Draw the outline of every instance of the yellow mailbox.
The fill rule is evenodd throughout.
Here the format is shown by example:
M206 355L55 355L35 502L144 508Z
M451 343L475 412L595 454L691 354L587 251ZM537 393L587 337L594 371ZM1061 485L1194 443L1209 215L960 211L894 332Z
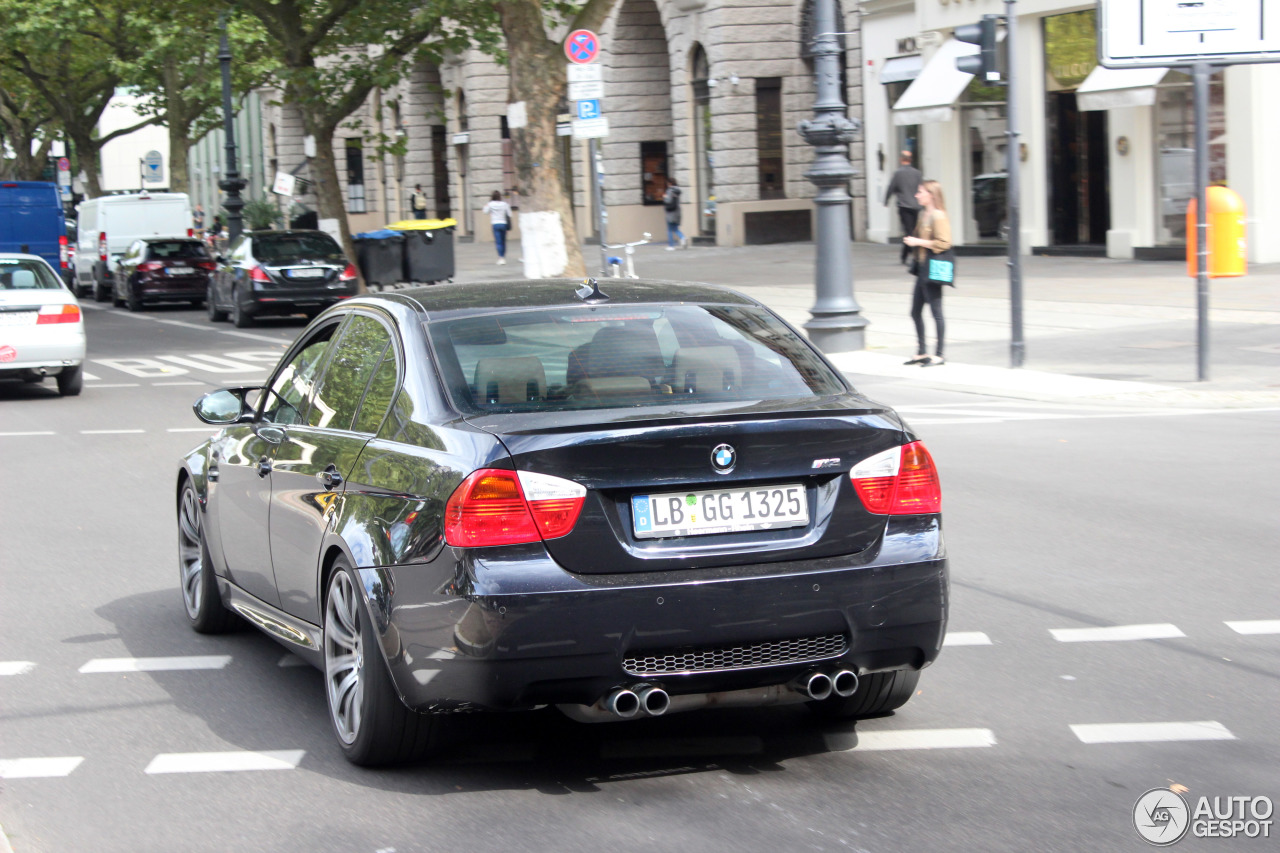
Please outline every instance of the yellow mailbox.
M1208 260L1208 277L1237 277L1247 274L1247 259L1245 206L1239 194L1225 187L1211 186L1207 188ZM1194 278L1197 274L1197 204L1194 198L1190 201L1186 214L1188 274Z

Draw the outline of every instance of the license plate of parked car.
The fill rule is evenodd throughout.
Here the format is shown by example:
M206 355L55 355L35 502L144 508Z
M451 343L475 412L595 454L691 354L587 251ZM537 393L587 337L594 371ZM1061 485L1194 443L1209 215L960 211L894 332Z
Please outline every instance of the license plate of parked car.
M16 312L10 311L8 312L0 312L0 326L27 326L36 324L37 316L37 311L20 311Z
M290 278L322 278L325 274L325 270L317 268L311 268L309 269L295 269L288 272Z
M634 532L637 538L675 537L776 529L807 525L809 518L806 490L801 484L784 484L761 488L749 488L634 495L631 499Z
M194 272L194 268L187 266L176 266L168 268L169 274L174 276L183 275L189 275Z

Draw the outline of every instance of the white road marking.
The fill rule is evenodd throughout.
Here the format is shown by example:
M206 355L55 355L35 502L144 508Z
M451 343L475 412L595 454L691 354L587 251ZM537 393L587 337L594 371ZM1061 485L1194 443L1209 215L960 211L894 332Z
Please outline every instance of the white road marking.
M296 768L305 754L305 750L245 751L158 754L145 769L146 774L229 772L264 770L291 770Z
M9 676L25 674L33 670L36 665L34 662L26 661L0 661L0 676Z
M83 757L49 757L45 758L0 759L0 779L64 777L70 774L83 761Z
M52 431L16 431L14 432L0 432L0 437L13 437L36 436L49 436L56 435L56 432Z
M991 645L992 643L988 635L983 632L949 632L945 635L944 642L944 646L966 646Z
M1139 723L1091 724L1070 725L1071 731L1085 744L1222 740L1234 740L1235 736L1220 723L1215 721L1197 721L1191 722Z
M157 356L159 360L179 365L194 370L218 374L229 373L260 372L263 368L259 365L242 362L219 356L204 354L192 354L188 356L166 355Z
M231 655L217 656L153 657L91 659L79 669L79 673L153 672L158 671L206 670L224 668L231 662Z
M140 383L104 383L100 384L96 384L90 387L95 389L114 388L133 388L140 387Z
M97 381L101 378L96 375L86 372L82 370L82 376L83 380L88 381Z
M166 432L173 433L209 432L210 433L218 431L219 427L209 426L203 427L171 428L166 428Z
M128 434L143 434L147 431L143 429L105 429L103 430L80 430L80 434L85 435L105 435Z
M992 747L997 742L991 729L975 728L956 728L952 729L928 729L885 731L859 731L856 751L877 751Z
M1280 633L1280 620L1251 620L1247 621L1228 621L1224 623L1235 632L1244 635L1275 634Z
M1173 624L1161 623L1090 628L1062 629L1050 629L1051 635L1060 642L1099 642L1178 638L1186 636Z
M150 387L167 387L190 386L203 386L207 383L196 381L178 381L176 382L168 382L152 383Z

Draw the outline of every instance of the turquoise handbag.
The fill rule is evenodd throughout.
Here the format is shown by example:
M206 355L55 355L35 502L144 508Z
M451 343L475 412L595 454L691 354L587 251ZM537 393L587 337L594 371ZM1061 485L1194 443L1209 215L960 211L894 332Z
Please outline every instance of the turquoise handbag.
M936 256L928 259L928 281L954 286L955 270L955 259L950 249Z

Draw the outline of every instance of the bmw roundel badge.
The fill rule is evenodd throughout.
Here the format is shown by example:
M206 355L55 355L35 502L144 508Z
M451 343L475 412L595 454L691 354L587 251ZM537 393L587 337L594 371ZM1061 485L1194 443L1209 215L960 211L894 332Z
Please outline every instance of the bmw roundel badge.
M713 467L717 473L722 473L726 474L732 471L736 464L737 455L735 450L731 445L725 444L720 444L715 447L712 452L711 457Z

